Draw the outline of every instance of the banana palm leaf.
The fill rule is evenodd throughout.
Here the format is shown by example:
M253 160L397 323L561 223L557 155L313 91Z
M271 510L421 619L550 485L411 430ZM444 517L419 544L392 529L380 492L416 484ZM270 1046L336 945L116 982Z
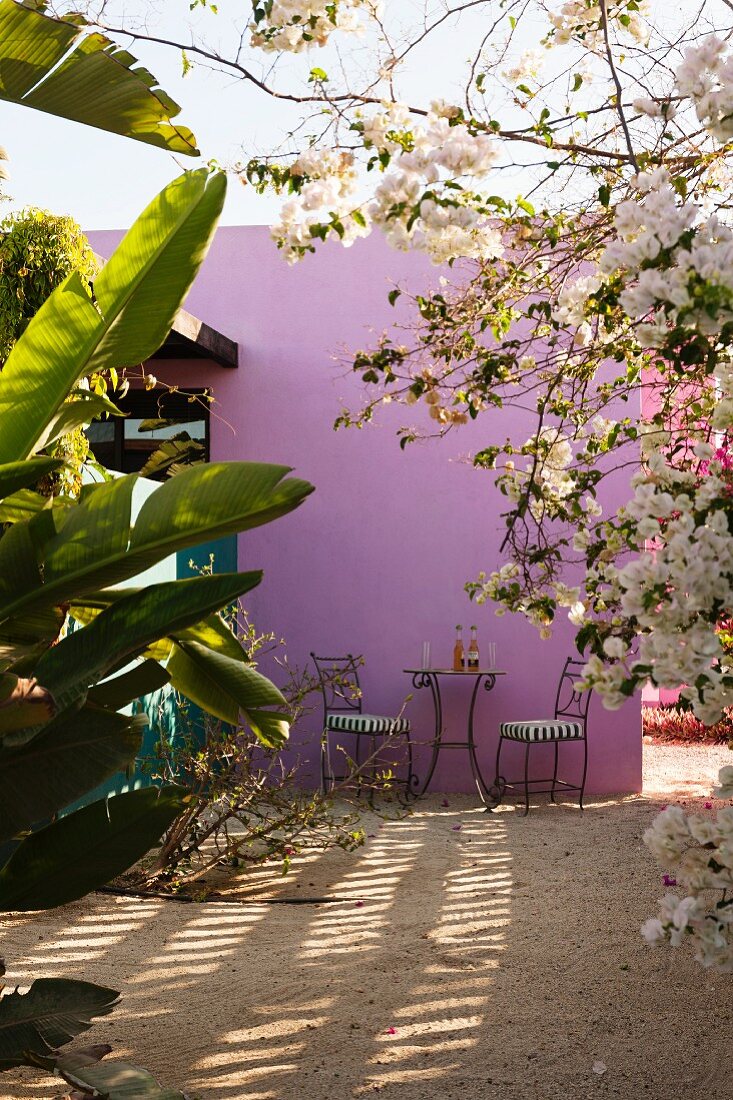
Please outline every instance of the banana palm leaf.
M13 348L5 364L0 381L0 418L4 426L0 439L0 464L25 459L34 452L77 381L94 371L138 364L153 354L163 342L207 250L223 204L226 187L225 175L202 169L179 176L160 193L137 220L94 282L95 302L77 272L73 272L48 297Z
M150 1072L142 1068L123 1061L101 1061L93 1055L75 1051L62 1054L53 1061L51 1068L72 1086L89 1091L90 1095L105 1097L109 1100L187 1100L182 1092L161 1086Z
M285 476L290 468L268 464L231 462L192 467L164 483L148 497L130 531L131 476L98 485L73 509L57 508L37 514L31 521L16 523L0 541L0 620L22 614L34 607L68 603L96 590L122 582L173 553L212 539L260 526L295 509L314 488L309 483ZM43 579L36 562L39 557L43 562ZM11 535L14 542L4 547Z
M57 469L62 465L61 460L47 457L40 457L17 462L11 462L0 465L0 499L4 498L34 484L43 477Z
M262 707L276 706L287 710L287 701L272 682L252 668L221 653L215 652L195 642L181 642L175 646L166 666L173 686L202 708L227 723L238 724L241 714L259 713ZM278 718L288 721L283 714L278 714Z
M117 710L127 705L134 700L145 696L159 690L169 682L170 678L166 670L154 660L145 660L127 672L107 680L91 689L88 694L88 701L98 706Z
M172 822L184 810L188 796L183 788L171 786L136 790L95 802L24 838L0 872L0 911L31 911L53 908L76 900L125 871L155 845Z
M154 77L129 54L100 33L87 34L79 18L73 22L55 19L10 0L0 0L0 98L186 155L198 156L195 138L188 128L172 122L181 109L158 85Z
M74 632L44 654L36 666L36 678L53 696L61 713L86 695L88 688L137 655L168 630L183 629L258 584L261 574L254 572L206 576L152 585L115 603L97 616L89 626ZM7 745L19 744L32 735L30 730L8 735Z
M85 982L69 979L46 978L35 980L26 994L15 992L0 997L0 1070L24 1064L28 1053L43 1056L65 1044L91 1027L93 1018L108 1015L119 1001L119 991Z
M17 749L0 748L0 841L7 840L56 813L128 765L139 751L146 722L143 716L132 718L102 709L86 707L65 715L50 724L45 731L29 743Z

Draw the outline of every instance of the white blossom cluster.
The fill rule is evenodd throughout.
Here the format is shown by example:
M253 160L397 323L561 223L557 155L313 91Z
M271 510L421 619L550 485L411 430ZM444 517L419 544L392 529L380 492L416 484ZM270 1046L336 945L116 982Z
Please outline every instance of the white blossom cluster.
M458 120L459 110L438 101L433 104L424 123L414 125L407 109L389 104L376 114L359 122L366 151L389 155L389 162L370 202L359 205L357 174L353 158L314 148L291 165L291 175L308 178L282 207L280 220L271 231L291 262L297 260L313 242L312 226L338 223L337 234L346 246L378 225L391 245L400 250L417 249L425 252L436 265L461 257L492 259L503 253L502 235L482 207L480 198L461 186L446 187L461 179L482 180L497 160L496 142L484 134L472 134L464 123Z
M707 725L717 721L724 708L733 704L733 684L717 629L721 608L733 607L733 541L730 536L726 503L730 498L731 478L706 443L697 445L696 452L707 465L706 475L701 478L689 471L675 469L660 450L647 458L647 469L634 476L635 495L624 511L634 522L640 550L622 567L601 560L590 573L607 581L605 594L608 604L617 603L627 622L633 623L638 636L638 651L632 661L620 639L613 638L614 650L606 655L628 662L608 665L595 656L586 664L585 677L587 684L597 689L608 707L618 707L624 700L623 683L635 668L650 676L657 686L675 689L683 685L682 696L689 701L696 716Z
M566 0L558 8L548 8L548 17L553 29L553 41L558 44L568 43L574 38L580 37L585 45L592 49L600 47L603 43L601 6L598 0ZM608 21L620 30L626 33L636 42L646 43L649 37L649 28L643 16L648 10L648 4L643 0L629 12L624 1L608 5Z
M537 79L544 65L546 50L528 49L521 54L510 68L501 74L513 85Z
M357 187L358 179L352 156L331 150L312 148L301 154L290 166L291 177L300 181L298 190L282 204L279 220L271 226L271 236L283 250L289 263L296 263L306 251L313 247L312 226L336 217L341 229L340 237L343 245L348 246L369 231L366 222L358 213Z
M569 469L573 460L573 449L567 437L559 428L544 425L536 435L527 440L522 448L522 453L530 455L523 468L517 468L513 459L505 461L499 483L504 493L511 501L518 501L525 494L527 481L532 477L536 488L540 491L540 499L533 498L529 508L538 520L545 512L554 513L563 499L567 497L574 487L574 479Z
M715 817L698 814L686 816L679 806L669 806L659 814L644 835L644 842L661 865L674 875L665 875L665 882L679 886L684 896L669 892L659 901L659 916L646 921L641 930L645 941L654 946L668 941L675 948L687 940L692 946L695 957L703 966L722 972L733 972L733 897L728 896L733 888L733 806L722 807ZM715 792L721 798L733 798L733 766L720 770L719 785Z
M249 25L251 45L267 52L281 51L297 53L315 46L320 47L326 45L333 31L357 33L364 29L359 16L363 10L376 14L382 7L372 0L272 0L271 5L265 7L261 17L256 19Z
M580 277L560 292L552 315L560 323L578 327L578 340L584 343L589 337L588 314L593 312L591 299L607 279L620 277L624 286L618 300L628 320L636 326L637 339L643 347L662 348L673 325L680 325L710 337L733 318L733 231L714 214L702 221L700 208L694 203L681 201L665 170L659 169L640 173L634 179L637 196L619 202L614 213L615 236L600 258L599 272ZM609 339L613 333L607 331L604 338Z
M445 182L466 178L480 180L486 176L497 160L497 143L485 134L472 134L458 118L459 109L436 100L423 124L412 124L404 109L390 106L365 122L363 134L366 147L391 154L392 159L369 204L368 215L372 222L381 227L389 243L399 250L417 249L426 252L435 264L441 264L459 257L490 259L502 255L503 247L500 232L477 206L476 198L469 191L444 188ZM397 143L396 134L406 134L409 125L409 142Z
M725 41L716 35L709 35L701 44L686 51L682 63L676 72L676 86L680 95L692 100L699 120L720 142L727 142L733 135L733 56Z

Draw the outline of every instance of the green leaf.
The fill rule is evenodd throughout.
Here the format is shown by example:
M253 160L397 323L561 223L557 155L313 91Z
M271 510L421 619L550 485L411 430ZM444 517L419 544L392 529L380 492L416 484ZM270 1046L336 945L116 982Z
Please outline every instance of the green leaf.
M124 478L98 485L74 510L72 522L54 507L53 514L61 529L41 548L41 558L45 556L44 583L40 585L36 544L29 524L17 523L0 541L0 619L25 612L32 607L67 603L97 589L119 583L164 559L167 555L217 538L261 525L294 510L314 488L299 479L283 479L290 468L258 463L213 463L189 468L163 484L147 498L130 535L125 490L115 488ZM3 570L3 552L9 535L14 535L12 562ZM118 528L126 515L128 525L122 538Z
M186 465L195 462L205 461L205 447L203 443L190 437L184 432L184 438L166 440L151 454L140 471L140 476L146 478L152 478L162 473L171 469L176 464Z
M581 87L583 83L583 77L580 73L576 73L573 80L572 91L577 92Z
M109 366L134 366L144 361L162 345L172 326L183 299L206 254L223 206L226 192L226 177L224 173L201 169L178 177L157 196L135 222L94 282L94 293L101 313L108 322L102 339L93 356L90 370L102 370Z
M0 1070L24 1064L26 1052L45 1055L68 1042L91 1027L92 1018L109 1014L118 1002L119 991L85 982L69 979L47 978L35 980L26 994L15 992L0 997Z
M155 661L165 661L170 655L172 643L179 640L194 641L218 652L225 653L236 660L246 661L248 657L240 642L218 612L181 631L177 631L169 637L162 637L145 650L145 654ZM108 589L85 596L81 602L71 601L70 610L73 617L86 626L104 609L124 597L139 592L140 588L127 587L118 589Z
M123 1061L101 1061L95 1057L74 1051L62 1054L54 1060L54 1070L63 1077L65 1081L76 1088L89 1090L90 1095L104 1097L108 1100L187 1100L182 1092L161 1086L149 1071Z
M265 677L252 668L221 653L216 653L194 642L183 642L174 648L166 667L174 687L202 708L225 722L235 725L239 723L241 714L248 718L251 713L257 713L256 722L266 728L267 745L271 744L272 734L267 731L267 722L260 719L259 712L262 707L274 706L287 709L287 702L279 690ZM281 744L287 735L279 727L276 737ZM276 718L287 725L287 717L277 713Z
M61 712L85 695L89 687L98 682L123 662L136 656L160 636L182 630L256 586L262 576L259 572L211 575L151 585L118 601L97 616L90 625L72 633L43 655L36 667L36 677L53 695Z
M21 520L28 519L46 508L50 508L52 503L51 498L44 496L29 489L22 489L0 501L0 523L16 523Z
M43 477L57 469L63 464L60 459L42 457L16 462L11 462L0 465L0 498L4 498L34 484Z
M225 177L202 170L182 175L166 187L134 224L94 282L95 302L79 275L73 271L45 301L11 351L0 376L0 418L4 426L0 439L0 464L27 458L59 412L76 381L94 371L134 365L150 357L162 344L207 249L224 200Z
M608 207L610 202L611 190L610 186L608 184L604 184L599 187L598 193L599 201L603 207Z
M154 660L148 659L136 665L129 671L96 685L88 692L88 701L98 706L117 710L127 705L134 700L141 698L161 689L169 682L170 677L166 670Z
M261 710L249 710L246 716L250 726L260 742L267 747L274 749L280 749L288 738L290 717L287 713L279 713Z
M92 707L66 714L56 720L31 742L17 749L0 748L0 841L7 840L56 813L128 765L139 751L146 720L143 716L132 718Z
M0 911L31 911L53 908L76 900L125 871L154 846L172 822L185 807L187 794L177 786L136 790L95 802L24 838L0 872Z
M517 207L531 216L535 215L535 207L525 199L518 195L516 202Z
M186 155L198 156L195 138L188 128L171 122L181 109L157 84L156 79L129 54L100 33L86 33L80 20L73 22L57 20L8 0L0 0L0 98Z
M85 426L104 414L119 416L125 415L107 397L90 393L86 396L67 401L48 425L33 447L34 451L42 450L63 436L69 434L79 427Z

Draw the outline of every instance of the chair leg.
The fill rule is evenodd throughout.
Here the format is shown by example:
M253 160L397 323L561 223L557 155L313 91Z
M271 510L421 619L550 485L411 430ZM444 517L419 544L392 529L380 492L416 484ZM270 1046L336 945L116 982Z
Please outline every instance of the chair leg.
M579 807L582 812L584 808L583 802L587 771L588 758L587 743L587 737L583 737L584 747L584 761L583 774L579 799Z
M488 789L485 794L485 812L490 812L501 804L502 799L505 787L505 784L499 772L501 753L504 739L500 735L498 740L494 782Z
M559 750L559 741L554 741L554 768L550 798L551 803L555 803L555 794L558 770Z
M525 786L525 809L523 815L525 818L528 814L529 810L529 795L528 774L529 756L530 742L527 742L525 752L524 784Z

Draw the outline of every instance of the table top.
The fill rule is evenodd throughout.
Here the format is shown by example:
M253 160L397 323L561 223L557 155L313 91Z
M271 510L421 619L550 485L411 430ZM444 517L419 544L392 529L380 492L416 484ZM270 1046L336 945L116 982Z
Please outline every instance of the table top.
M480 668L476 669L468 669L457 670L450 668L431 667L429 668L406 668L402 671L407 674L426 673L456 676L466 676L489 675L498 676L507 674L506 670Z

